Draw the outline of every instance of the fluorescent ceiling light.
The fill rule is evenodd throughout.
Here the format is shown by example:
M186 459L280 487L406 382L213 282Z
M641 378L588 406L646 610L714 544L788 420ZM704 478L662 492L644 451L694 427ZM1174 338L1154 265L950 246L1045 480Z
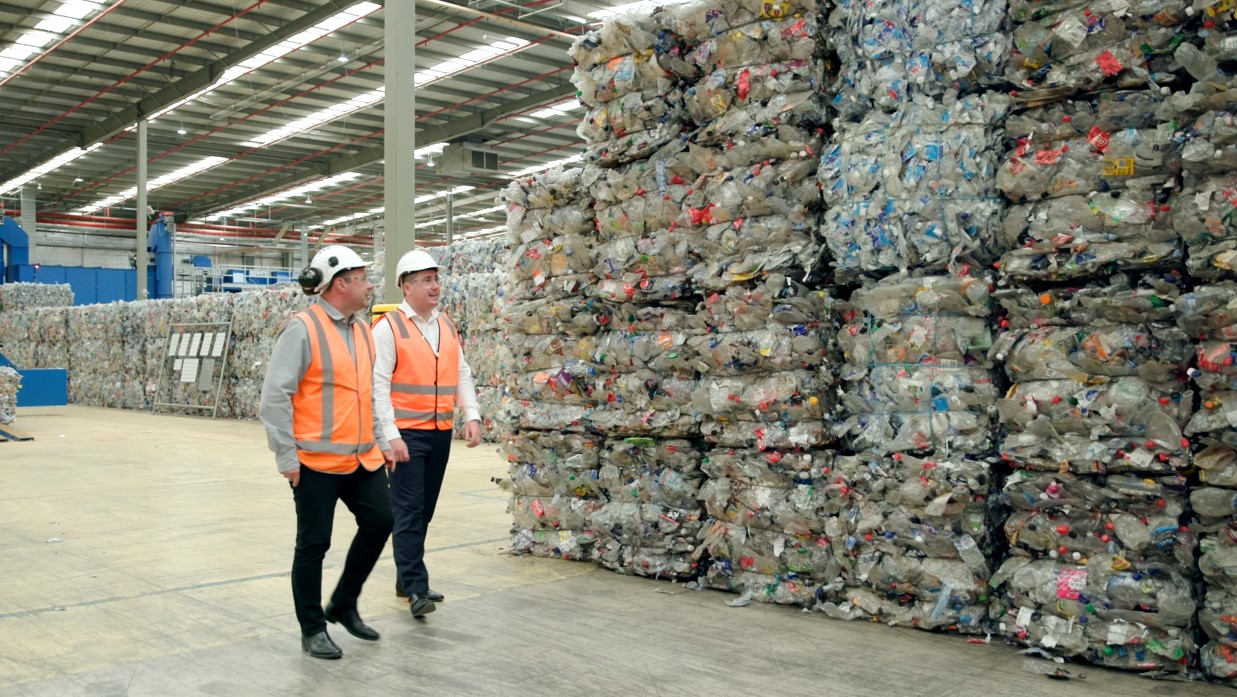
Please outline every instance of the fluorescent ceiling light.
M530 166L523 169L508 173L506 176L516 178L548 169L578 162L583 159L583 154L578 154L574 156L553 161L543 164Z
M217 156L211 156L151 180L146 184L148 192L176 182L226 162L229 158ZM120 193L110 196L78 209L77 213L88 214L109 207L134 197L137 193L137 187L131 187Z
M263 147L353 113L382 101L385 95L385 88L379 88L353 97L345 102L328 107L279 128L269 131L243 143L247 147ZM502 55L532 45L528 41L513 37L508 37L486 46L482 46L460 56L414 74L414 87L422 87L450 76L479 66ZM176 107L176 104L155 115L165 113Z
M205 216L202 220L211 222L230 217L243 212L259 209L289 199L297 199L304 197L308 199L310 194L353 180L363 175L357 172L346 172L334 176L313 181L273 194L238 205L232 208Z
M75 147L47 161L19 176L0 185L0 194L4 194L19 188L30 181L51 172L68 163L73 161L86 154L102 147L103 143L96 143L84 149Z
M414 152L414 159L424 159L428 157L441 154L447 143L443 142L439 142L431 145L416 149Z
M482 218L494 213L506 210L504 205L493 206L493 207L465 214L455 215L453 217L455 221ZM414 226L414 229L418 229L445 224L447 221L446 217L435 220L419 223Z
M565 115L574 110L582 108L582 106L576 99L572 99L532 112L529 116L533 119L545 119L553 117Z
M473 190L474 186L465 185L456 187L446 191L437 192L423 195L415 198L413 202L416 204L424 203L450 195L456 195Z
M377 207L357 213L328 220L319 225L314 225L309 229L320 229L324 227L333 226L349 222L357 221L382 214L386 211L384 207Z
M471 69L505 54L522 49L531 45L528 41L514 37L507 37L485 46L481 46L458 57L443 62L414 74L413 79L414 87L422 87L455 74Z
M319 225L314 225L309 229L318 229L357 221L385 213L385 207L377 207L365 211L328 220ZM414 199L414 204L425 203L449 195L455 195L474 190L474 186L464 185L445 191L423 195Z
M602 19L616 15L637 13L646 14L656 7L680 3L686 0L640 0L638 1L589 12L587 16L594 19Z
M493 234L506 231L507 227L504 225L471 231L460 239L469 239L485 235Z
M379 88L353 97L345 102L323 109L279 128L274 129L243 143L246 147L262 147L284 139L290 136L309 130L326 123L350 114L382 101L385 88Z
M361 2L330 17L299 33L224 71L214 83L154 113L147 120L152 121L191 101L201 98L207 94L241 77L315 41L338 29L367 16L381 9L381 5L373 2Z

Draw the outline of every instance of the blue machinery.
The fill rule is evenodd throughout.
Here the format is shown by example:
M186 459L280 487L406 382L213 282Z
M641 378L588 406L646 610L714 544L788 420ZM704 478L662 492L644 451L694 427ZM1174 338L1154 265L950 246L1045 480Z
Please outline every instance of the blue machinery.
M0 251L4 252L1 256L4 260L3 268L5 271L4 280L8 280L8 268L17 266L29 264L29 237L22 227L9 217L0 215Z
M149 297L153 299L170 299L174 297L174 278L175 274L174 259L174 223L171 216L160 215L150 228L147 241L147 251L155 254L155 265L153 271L154 282L150 284Z

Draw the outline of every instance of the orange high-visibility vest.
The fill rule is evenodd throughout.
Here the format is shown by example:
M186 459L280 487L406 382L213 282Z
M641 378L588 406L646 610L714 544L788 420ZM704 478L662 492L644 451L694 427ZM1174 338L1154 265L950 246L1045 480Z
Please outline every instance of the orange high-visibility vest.
M370 328L362 322L353 323L355 358L325 309L316 303L293 318L306 324L311 350L311 361L292 399L294 436L300 463L316 471L345 474L354 471L359 464L373 472L383 465L383 457L374 437L372 397L372 378L374 347Z
M401 429L432 430L452 430L454 421L455 398L458 385L460 346L458 335L453 323L443 313L438 315L439 343L437 356L417 326L398 309L384 315L392 328L396 351L395 367L391 379L391 400L394 411L396 426Z

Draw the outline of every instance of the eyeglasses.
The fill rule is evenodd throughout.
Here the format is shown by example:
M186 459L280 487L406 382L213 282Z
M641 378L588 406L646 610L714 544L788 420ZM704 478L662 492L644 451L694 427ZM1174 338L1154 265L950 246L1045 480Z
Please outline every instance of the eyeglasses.
M432 285L440 285L442 279L436 275L434 276L427 276L419 278L406 278L403 283L409 283L415 285L423 285L427 286Z

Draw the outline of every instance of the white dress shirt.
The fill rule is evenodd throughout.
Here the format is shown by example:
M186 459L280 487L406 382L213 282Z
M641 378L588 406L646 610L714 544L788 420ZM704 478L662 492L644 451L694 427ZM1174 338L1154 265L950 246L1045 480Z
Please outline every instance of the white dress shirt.
M384 437L389 441L400 438L399 430L395 423L394 409L391 402L391 382L397 355L393 331L388 321L384 319L376 323L373 329L376 356L374 366L373 383L375 414L382 427ZM456 398L457 408L462 408L466 421L477 421L481 419L472 371L465 358L461 344L460 351ZM439 345L439 312L436 307L426 320L417 315L405 300L397 310L414 323L437 356Z

